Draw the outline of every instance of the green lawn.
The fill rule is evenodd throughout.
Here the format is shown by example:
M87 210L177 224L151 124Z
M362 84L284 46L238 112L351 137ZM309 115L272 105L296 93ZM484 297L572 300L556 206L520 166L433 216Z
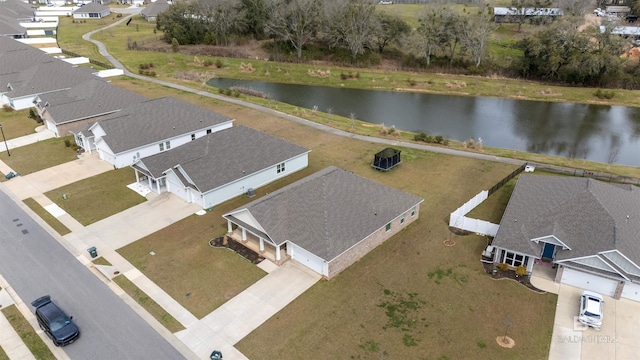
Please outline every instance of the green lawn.
M47 211L37 202L33 198L29 198L22 201L39 216L57 232L62 236L70 233L70 230L56 218Z
M10 360L8 356L5 352L3 348L0 345L0 360Z
M62 138L54 138L41 141L25 146L11 149L10 156L5 152L0 153L0 159L15 171L21 175L25 175L77 159L77 154L73 147L67 147L65 141L66 140L73 144L73 137L70 136Z
M8 319L12 326L37 360L55 360L56 358L51 352L47 346L43 341L36 333L33 328L22 315L15 305L12 305L1 309L4 316Z
M75 219L85 226L103 219L146 201L146 199L125 186L136 181L133 168L128 167L106 172L47 192L45 195L68 213ZM61 195L65 193L66 199Z
M155 302L123 275L120 275L114 278L115 283L119 285L124 291L143 307L157 320L171 332L174 333L185 329L180 323Z
M6 140L11 139L34 133L35 128L39 126L37 122L29 117L29 109L16 111L9 108L0 109L0 124ZM1 142L0 148L5 150L5 144ZM5 140L0 138L0 141Z

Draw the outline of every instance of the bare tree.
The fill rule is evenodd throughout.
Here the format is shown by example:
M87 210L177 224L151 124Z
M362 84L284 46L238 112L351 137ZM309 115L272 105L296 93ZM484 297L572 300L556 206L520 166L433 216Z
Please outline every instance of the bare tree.
M485 11L481 10L479 14L470 16L467 20L462 22L461 31L461 37L464 49L466 49L470 54L476 67L479 67L487 49L487 42L490 34L498 28L498 25L494 23L489 15Z
M532 16L536 12L541 9L547 7L551 5L551 0L512 0L511 8L509 8L512 12L511 16L515 18L518 24L518 32L521 32L521 27L527 18Z
M379 53L382 53L387 45L391 43L395 43L399 42L401 38L405 36L411 32L411 27L400 17L382 12L378 12L376 15L378 24L373 41L378 50Z
M375 8L373 4L364 0L337 0L328 4L328 11L325 29L325 36L332 46L345 45L351 53L353 62L356 63L358 55L364 54L367 49L371 48L377 24L375 20Z
M208 27L214 38L209 41L218 45L229 45L230 36L234 33L242 29L242 20L244 16L240 6L239 0L200 0L198 5L201 10L202 17L208 20Z
M283 40L288 42L295 48L298 62L301 60L303 47L306 43L315 38L321 24L321 4L319 0L274 0L268 6L268 13L271 20L265 24L265 33L279 37Z
M428 65L430 65L431 57L441 48L441 43L439 39L439 35L442 28L442 16L439 7L436 7L427 5L419 16L418 21L419 25L414 34L412 43L419 53L423 54L425 57Z

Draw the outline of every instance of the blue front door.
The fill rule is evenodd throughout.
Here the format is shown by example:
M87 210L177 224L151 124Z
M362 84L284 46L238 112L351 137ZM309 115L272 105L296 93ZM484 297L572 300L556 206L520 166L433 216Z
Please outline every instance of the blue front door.
M545 243L543 249L542 258L547 259L553 259L555 245L549 243Z

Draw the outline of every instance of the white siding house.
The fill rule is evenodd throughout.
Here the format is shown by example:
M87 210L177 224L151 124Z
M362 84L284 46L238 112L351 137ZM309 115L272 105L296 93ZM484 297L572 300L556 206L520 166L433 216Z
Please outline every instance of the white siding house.
M173 97L166 97L144 101L102 118L88 128L89 133L82 142L84 149L91 152L92 146L85 141L93 137L96 150L101 158L118 168L132 165L136 161L180 146L211 133L226 129L232 126L233 119L227 117Z
M157 193L170 192L189 202L197 203L204 208L209 208L240 195L246 194L251 189L257 189L276 180L307 167L309 150L299 146L258 131L242 126L236 126L198 138L178 148L148 157L143 157L132 165L136 172L136 180Z
M626 298L640 302L640 203L640 189L632 185L607 184L594 179L556 176L520 175L504 214L498 231L491 245L496 249L494 263L505 263L511 267L524 265L529 273L535 264L556 267L555 281L617 298Z

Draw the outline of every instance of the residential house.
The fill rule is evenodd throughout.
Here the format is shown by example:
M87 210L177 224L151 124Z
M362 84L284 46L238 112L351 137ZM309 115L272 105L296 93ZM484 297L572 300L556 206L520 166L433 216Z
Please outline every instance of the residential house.
M235 126L200 137L179 147L137 160L132 166L136 171L136 180L143 183L156 193L168 191L177 195L186 201L196 203L204 208L209 208L235 197L252 191L281 178L307 167L309 150L286 141L244 126Z
M170 4L165 0L159 0L153 3L152 3L146 7L141 12L142 17L149 22L155 22L159 14L165 11L169 8Z
M146 97L110 84L101 78L96 77L67 89L41 94L35 97L35 106L44 123L57 137L70 135L71 131L93 123L101 118L135 104L148 100Z
M524 15L526 22L535 24L540 23L544 23L555 20L555 19L564 15L562 8L527 8L505 7L493 7L494 22L499 23L519 23Z
M17 0L4 0L0 2L0 36L6 36L12 38L27 38L27 29L19 23L22 22L29 22L34 20L34 9L32 6L25 2Z
M131 165L139 159L175 148L210 133L226 129L232 126L233 119L173 97L146 100L106 116L87 128L78 130L75 134L80 141L77 145L90 152L95 148L101 159L119 168Z
M96 2L90 2L85 5L81 6L72 13L74 19L99 19L109 15L111 13L110 8Z
M611 184L588 178L533 175L525 174L520 176L506 209L495 237L491 245L496 249L493 259L495 263L505 263L512 267L525 266L530 274L534 265L556 267L555 281L618 298L622 297L640 302L640 188L632 185Z
M227 219L229 235L240 241L256 243L260 252L275 252L275 262L281 262L286 259L282 253L329 279L335 276L379 245L399 232L418 218L421 198L375 182L336 167L329 167L249 203L223 215Z

